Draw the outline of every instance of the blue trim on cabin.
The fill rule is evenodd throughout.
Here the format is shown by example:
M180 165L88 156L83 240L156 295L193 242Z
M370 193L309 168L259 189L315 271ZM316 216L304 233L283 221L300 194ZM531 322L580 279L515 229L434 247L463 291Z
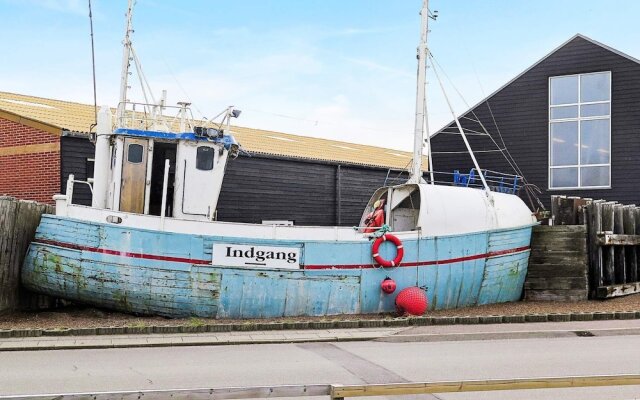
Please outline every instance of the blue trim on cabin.
M156 139L171 140L183 140L201 142L205 142L221 144L228 150L233 146L238 144L233 135L224 134L222 137L217 137L199 136L192 132L184 132L180 133L133 129L125 128L119 128L115 130L113 134Z

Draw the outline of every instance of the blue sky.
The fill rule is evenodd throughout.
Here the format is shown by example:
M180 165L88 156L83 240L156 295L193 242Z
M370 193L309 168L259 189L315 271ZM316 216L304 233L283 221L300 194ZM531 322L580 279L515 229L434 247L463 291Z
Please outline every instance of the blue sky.
M243 111L238 125L407 150L412 146L416 66L415 53L419 32L421 0L195 0L189 1L137 0L134 17L134 45L156 96L167 88L169 104L186 99L194 103L194 116L212 116L231 103ZM637 28L640 2L633 0L554 0L431 0L430 9L440 12L436 22L431 21L430 50L469 104L476 103L578 32L640 59L640 34ZM0 65L0 91L89 103L93 102L87 0L0 0L4 60ZM117 104L126 0L93 0L97 72L98 104ZM430 127L433 131L452 119L431 73L428 86ZM458 114L467 108L458 98L454 102ZM137 82L134 78L132 99L140 99Z

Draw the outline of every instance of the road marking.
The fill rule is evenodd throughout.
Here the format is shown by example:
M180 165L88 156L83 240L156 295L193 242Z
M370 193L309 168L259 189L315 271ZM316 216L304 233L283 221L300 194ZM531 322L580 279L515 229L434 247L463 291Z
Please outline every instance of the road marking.
M410 383L407 379L384 367L361 357L331 343L303 343L296 346L316 354L342 367L367 384ZM403 396L403 400L414 399L436 399L440 400L441 398L432 394L423 394L412 396Z

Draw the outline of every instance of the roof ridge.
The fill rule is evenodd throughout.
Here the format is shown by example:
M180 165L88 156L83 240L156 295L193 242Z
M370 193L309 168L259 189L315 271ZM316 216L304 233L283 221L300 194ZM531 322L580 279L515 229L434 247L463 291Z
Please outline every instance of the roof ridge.
M580 33L577 33L572 39L579 37L599 46L604 48L619 55L639 64L640 64L640 59L636 59L636 58L628 54L603 43L595 40L587 36Z
M75 101L55 99L46 97L36 96L12 92L0 91L0 96L4 94L6 94L23 97L27 97L35 99L46 100L54 102L62 103L66 103L70 104L90 107L94 107L94 105Z
M482 104L528 72L565 46L577 38L580 38L630 60L639 64L640 64L640 60L609 46L588 37L580 33L576 33L568 39L521 72L494 91L472 106L463 112L458 114L458 117L464 116ZM432 138L441 133L454 122L454 120L450 121L435 132L431 137Z
M340 140L330 139L313 136L307 136L303 135L283 132L268 130L257 128L246 127L238 125L235 126L239 128L248 129L265 133L269 133L273 134L290 136L297 137L302 137L306 139L311 139L318 140L326 142L335 143L342 143L357 146L380 149L391 150L402 152L411 153L410 151L405 150L393 149L385 147L366 144L357 143Z
M411 157L411 152L379 145L365 144L293 133L236 125L232 127L238 135L246 136L249 151L263 154L312 160L332 161L356 165L373 166L405 170L405 157ZM64 131L79 132L88 132L84 123L93 120L93 106L85 103L61 100L16 93L0 91L0 98L25 103L25 105L18 107L11 105L7 102L0 101L0 110L60 129ZM267 136L286 138L296 143L278 143ZM36 103L43 105L53 106L57 110L46 110L38 108ZM196 123L205 123L207 121L195 118ZM240 142L244 140L239 136ZM394 143L390 140L387 144ZM113 113L114 108L110 107Z

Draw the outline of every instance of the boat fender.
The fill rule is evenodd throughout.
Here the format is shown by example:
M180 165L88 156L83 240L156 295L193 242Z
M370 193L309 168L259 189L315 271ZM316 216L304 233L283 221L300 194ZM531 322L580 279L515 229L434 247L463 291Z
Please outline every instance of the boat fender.
M375 240L372 246L372 254L373 258L377 263L383 267L394 267L399 265L402 260L404 254L403 245L399 238L391 234L384 234ZM379 252L379 248L384 241L389 241L395 245L397 252L396 257L392 260L387 260L380 256Z
M426 294L426 288L414 286L415 287L408 287L401 290L398 294L395 300L396 309L399 315L402 316L407 314L417 316L423 315L426 311L428 306L428 300Z
M387 294L391 294L396 290L397 286L395 281L389 277L387 277L382 281L381 286L381 288L383 292Z

